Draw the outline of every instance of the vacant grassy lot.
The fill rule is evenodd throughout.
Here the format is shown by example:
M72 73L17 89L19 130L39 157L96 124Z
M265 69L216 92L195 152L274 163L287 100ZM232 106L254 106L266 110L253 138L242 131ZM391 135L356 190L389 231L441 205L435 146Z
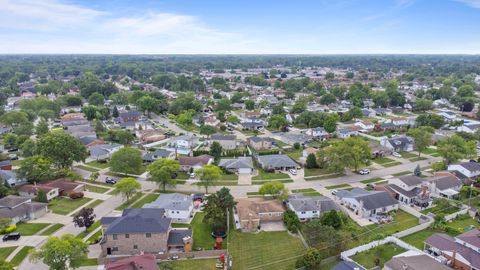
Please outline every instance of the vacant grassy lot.
M217 268L215 267L216 263L216 259L189 259L185 260L180 260L172 262L163 262L158 265L162 267L165 267L165 269L186 270L202 269L203 270L216 270ZM172 267L174 268L168 268L168 266Z
M258 175L253 177L252 176L252 180L268 180L285 179L290 178L288 174L277 172L279 173L273 172L275 173L265 172L264 170L260 169L258 169Z
M10 262L11 263L15 266L18 266L26 257L31 249L34 249L34 247L30 246L24 246L12 259Z
M158 198L160 194L156 194L152 193L147 195L131 206L131 208L140 208L144 205L148 203L150 203L154 201Z
M204 213L202 212L197 212L192 220L191 225L193 232L193 250L202 249L208 250L213 249L215 243L214 239L211 235L212 230L212 226L204 222L203 223Z
M64 215L66 215L92 200L92 199L84 197L85 198L76 199L72 199L64 197L60 198L57 198L48 203L48 207L51 211L57 214Z
M250 269L256 269L287 270L294 269L295 263L298 258L303 255L305 249L300 239L292 236L285 232L261 232L257 234L249 233L243 233L231 230L229 238L230 245L229 248L234 261L233 270Z
M394 256L404 252L405 249L396 245L392 243L386 243L388 244L381 245L366 251L358 253L350 258L361 265L369 269L370 269L376 266L374 262L376 258L380 258L379 266L383 268L385 262L389 260Z
M340 189L351 188L352 186L348 184L340 184L336 185L328 186L325 188L330 189Z
M109 163L105 162L91 161L93 162L88 162L87 165L101 169L104 169L110 167Z
M52 234L57 231L61 228L65 226L62 224L55 224L51 226L40 234L41 235L47 235L47 236Z
M17 223L17 229L14 231L19 233L23 236L30 236L36 234L36 233L50 225L49 223Z

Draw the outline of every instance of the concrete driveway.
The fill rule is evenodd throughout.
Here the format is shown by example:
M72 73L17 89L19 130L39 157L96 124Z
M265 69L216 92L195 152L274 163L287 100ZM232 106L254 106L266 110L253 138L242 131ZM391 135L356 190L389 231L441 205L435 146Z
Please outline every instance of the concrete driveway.
M252 181L251 182L252 176L251 174L243 174L243 173L238 175L238 185L251 185Z
M278 221L276 222L262 222L261 225L261 230L264 231L270 232L273 231L284 231L287 229L282 221Z

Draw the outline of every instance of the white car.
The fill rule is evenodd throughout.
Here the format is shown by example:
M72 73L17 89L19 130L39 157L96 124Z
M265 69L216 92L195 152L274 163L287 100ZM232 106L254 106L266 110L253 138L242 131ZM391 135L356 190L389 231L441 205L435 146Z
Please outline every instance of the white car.
M359 174L364 175L366 175L370 173L370 170L366 168L361 170L360 169Z
M399 154L400 153L395 152L394 153L393 151L392 156L399 158L403 157Z
M333 189L335 190L332 190L331 194L334 195L336 195L337 191L338 190Z
M190 173L190 178L192 178L192 179L196 177L196 174L194 173Z
M290 169L289 171L292 175L296 175L297 173L298 172L294 169Z

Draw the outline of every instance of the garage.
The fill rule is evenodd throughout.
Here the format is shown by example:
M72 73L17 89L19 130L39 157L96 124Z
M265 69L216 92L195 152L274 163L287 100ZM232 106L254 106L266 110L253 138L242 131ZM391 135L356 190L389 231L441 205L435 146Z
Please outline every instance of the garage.
M251 174L252 170L251 168L239 168L238 171L239 174Z

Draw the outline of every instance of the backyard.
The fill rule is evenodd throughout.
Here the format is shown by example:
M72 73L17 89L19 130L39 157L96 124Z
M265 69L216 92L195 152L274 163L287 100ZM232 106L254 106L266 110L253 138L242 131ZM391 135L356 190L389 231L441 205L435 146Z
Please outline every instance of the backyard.
M92 199L84 197L84 198L75 199L65 198L67 197L64 197L60 198L56 198L49 202L48 207L53 213L62 215L66 215L82 206L83 205L92 200Z
M172 262L162 262L158 265L166 268L160 268L163 269L187 270L199 269L204 270L213 270L218 269L215 267L216 263L216 259L189 259L185 260L180 260ZM169 265L172 268L168 268Z
M197 212L191 222L193 233L193 250L201 249L208 250L213 249L214 245L214 239L211 235L212 230L212 226L204 222L203 223L204 213L202 212Z
M395 217L392 223L386 224L374 224L366 226L370 230L375 230L382 233L386 235L390 235L407 229L418 225L418 218L402 210L398 210L395 214L391 214Z
M249 233L243 233L231 230L229 238L229 249L233 259L233 269L270 269L274 270L289 269L294 269L295 263L298 258L303 255L305 249L300 239L290 235L286 232L261 232L257 234Z
M404 248L400 247L395 244L391 243L386 243L388 244L381 245L359 253L351 257L350 258L361 265L369 269L370 269L376 266L383 268L385 262L389 261L393 256L397 255L406 251ZM375 259L379 259L378 264L375 263Z

